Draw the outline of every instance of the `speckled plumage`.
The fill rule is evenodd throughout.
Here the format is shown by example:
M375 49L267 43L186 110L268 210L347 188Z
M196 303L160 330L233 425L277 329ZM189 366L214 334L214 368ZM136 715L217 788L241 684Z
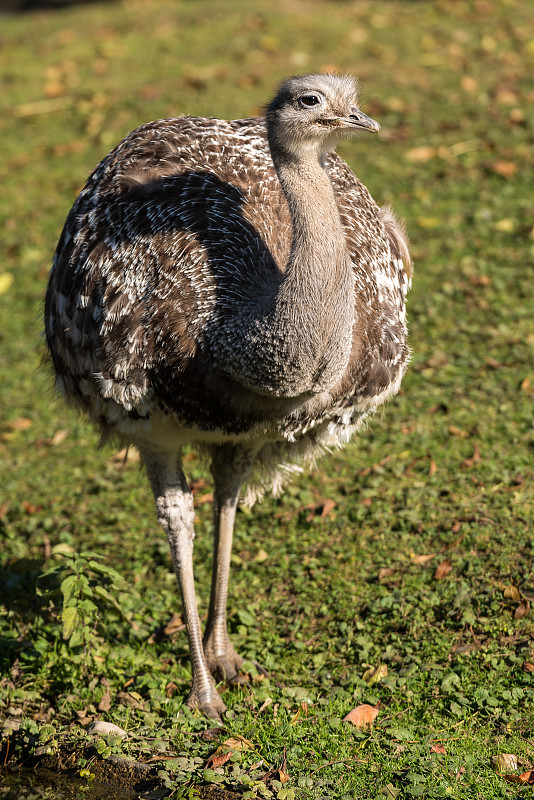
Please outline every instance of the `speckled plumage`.
M103 431L140 446L157 499L157 448L170 453L189 440L215 454L219 446L243 447L251 463L243 473L257 494L269 481L279 488L280 478L295 463L313 459L320 450L345 444L362 420L398 389L410 354L406 342L405 297L409 282L409 258L404 234L389 208L379 209L364 186L333 151L319 157L332 186L352 271L351 339L343 343L347 354L334 370L331 354L315 371L315 377L296 392L299 373L277 380L286 362L295 358L289 339L268 327L271 304L284 280L294 234L291 213L270 152L264 119L222 120L184 117L151 122L130 133L96 168L72 208L59 241L45 301L46 336L59 387L65 398L85 411ZM336 77L312 76L330 104L343 102L352 85ZM299 309L322 303L321 293L296 299L294 313L298 321ZM296 103L297 87L288 81L290 99L278 96L279 103ZM328 249L328 242L318 245L319 260ZM296 122L305 109L296 106Z
M346 442L354 424L397 389L407 361L404 299L408 281L396 235L390 236L368 191L334 152L328 155L325 166L332 181L354 269L356 317L352 357L344 378L323 398L308 398L273 421L270 407L257 408L249 391L242 391L211 362L206 329L222 305L231 312L254 295L255 288L285 266L291 240L291 219L270 158L263 119L228 121L193 118L180 118L149 123L132 132L95 170L69 214L57 251L46 298L45 319L48 341L61 391L104 429L128 436L135 430L134 420L165 412L189 429L207 432L255 435L288 442L330 421L327 443Z

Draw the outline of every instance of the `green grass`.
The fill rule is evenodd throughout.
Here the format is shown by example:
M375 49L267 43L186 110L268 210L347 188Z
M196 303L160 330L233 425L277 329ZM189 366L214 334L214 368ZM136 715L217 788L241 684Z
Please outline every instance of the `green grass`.
M187 786L212 780L254 798L514 798L521 791L495 771L492 756L510 752L518 757L517 775L534 767L533 671L533 493L534 307L533 297L534 35L527 5L519 0L393 0L388 3L296 0L283 5L247 0L133 0L2 18L0 45L1 228L0 335L2 429L0 433L0 719L22 722L18 740L58 747L87 738L78 720L107 719L138 735L132 741L99 743L102 757L118 751L144 758L160 751L169 786ZM96 451L97 435L53 398L50 375L40 366L42 347L40 309L53 250L71 203L89 171L124 134L144 121L184 113L235 118L256 113L283 76L330 66L361 76L366 111L383 125L382 135L343 146L342 153L379 202L392 202L407 224L416 269L409 307L413 359L401 393L348 448L322 461L314 473L294 480L283 496L238 514L229 619L237 649L268 667L269 678L253 677L249 689L221 689L230 711L218 740L199 736L211 723L184 708L190 676L184 632L154 643L150 636L180 608L165 537L156 524L150 492L135 463L120 464L110 450ZM198 503L197 578L201 607L206 610L211 551L209 503ZM203 768L220 741L239 734L253 745L211 773ZM362 731L341 720L359 703L381 704L372 729ZM191 479L210 481L192 453L186 463ZM80 573L62 586L72 610L62 617L61 580ZM62 636L69 619L77 635L69 641ZM373 682L370 670L382 666L380 680ZM97 710L108 693L109 711ZM326 499L336 505L321 517Z

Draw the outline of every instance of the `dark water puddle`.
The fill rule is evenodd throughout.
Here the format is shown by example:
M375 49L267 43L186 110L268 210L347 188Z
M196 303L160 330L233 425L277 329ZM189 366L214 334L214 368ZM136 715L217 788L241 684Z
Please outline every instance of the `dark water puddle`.
M139 793L135 791L86 782L82 783L64 775L41 769L37 772L26 770L14 772L0 772L0 800L81 800L135 800L140 797L149 800L156 800L165 796L163 792L155 792Z
M115 785L95 782L80 781L65 774L55 772L47 769L40 768L36 770L27 769L8 772L0 771L0 800L82 800L142 800L162 800L169 795L169 790L160 786L149 789L120 788ZM208 787L198 787L198 800L235 800L240 796L219 787L212 786Z

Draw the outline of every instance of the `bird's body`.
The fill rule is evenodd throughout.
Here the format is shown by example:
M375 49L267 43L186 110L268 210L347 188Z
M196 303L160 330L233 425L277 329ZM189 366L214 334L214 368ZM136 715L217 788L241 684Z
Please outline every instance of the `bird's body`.
M224 709L209 672L218 669L232 679L241 663L226 634L225 607L233 520L240 486L248 480L254 492L270 482L278 486L282 475L293 464L313 459L319 450L346 443L361 421L398 388L408 360L404 300L408 284L406 240L389 209L379 209L364 187L332 149L340 127L378 128L353 105L353 83L335 76L309 76L286 82L266 113L268 118L228 121L187 117L150 123L132 132L95 169L69 215L59 243L45 303L45 326L58 384L65 397L86 411L103 431L139 446L155 496L160 521L168 535L184 603L193 667L193 689L189 702L214 715ZM207 631L202 648L192 577L193 509L180 462L180 447L189 441L210 453L215 484L215 568Z

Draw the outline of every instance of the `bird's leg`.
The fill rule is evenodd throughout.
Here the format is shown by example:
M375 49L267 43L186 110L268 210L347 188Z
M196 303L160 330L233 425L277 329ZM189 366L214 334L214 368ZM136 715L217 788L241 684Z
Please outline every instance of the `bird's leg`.
M186 704L191 708L200 708L208 717L219 718L226 708L216 688L215 682L207 663L203 648L201 628L195 592L193 569L194 514L193 499L182 470L179 455L148 453L144 451L143 458L155 498L158 518L168 537L174 567L182 597L184 618L187 630L192 668L192 688Z
M229 638L227 627L227 598L234 523L240 488L249 475L254 454L250 449L235 445L224 445L214 448L211 468L214 480L214 554L210 602L207 626L204 637L204 649L208 665L212 673L225 680L235 683L242 681L239 671L244 659L236 653Z

